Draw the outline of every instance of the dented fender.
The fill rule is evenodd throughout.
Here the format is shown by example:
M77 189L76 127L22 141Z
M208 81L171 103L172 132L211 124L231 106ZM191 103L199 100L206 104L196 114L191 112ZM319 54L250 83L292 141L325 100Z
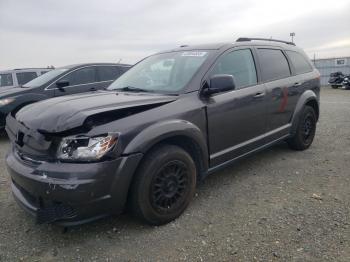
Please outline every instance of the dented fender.
M146 153L151 147L164 140L170 138L178 136L184 136L192 140L200 149L202 156L202 160L208 159L208 150L206 140L201 130L191 122L184 120L177 119L173 120L158 122L148 127L137 135L125 148L123 153L127 155L135 153ZM204 164L207 165L207 163Z

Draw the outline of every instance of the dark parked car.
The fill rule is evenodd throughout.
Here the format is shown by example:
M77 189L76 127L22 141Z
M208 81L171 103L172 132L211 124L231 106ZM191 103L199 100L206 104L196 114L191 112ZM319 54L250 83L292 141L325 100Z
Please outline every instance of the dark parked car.
M18 86L14 88L0 88L0 130L4 128L7 114L13 111L15 112L24 106L35 102L54 97L97 90L105 88L123 73L131 67L129 65L105 63L101 63L97 64L84 64L65 66L48 72L23 85Z
M5 159L12 179L13 194L23 208L37 217L39 222L56 222L66 226L89 221L108 215L122 213L127 203L135 215L152 225L164 224L180 216L189 204L194 194L197 181L243 157L281 141L286 141L293 150L304 150L310 146L314 138L319 111L320 75L307 58L302 50L287 42L265 41L243 38L232 44L220 44L183 47L153 55L141 61L110 85L106 91L55 98L27 106L17 113L8 115L6 128L12 144L12 148Z

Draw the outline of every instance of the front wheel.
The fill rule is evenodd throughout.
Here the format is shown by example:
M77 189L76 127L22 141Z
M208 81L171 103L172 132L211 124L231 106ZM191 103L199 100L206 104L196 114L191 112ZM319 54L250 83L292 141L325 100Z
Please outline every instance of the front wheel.
M287 142L290 148L296 150L304 150L310 147L313 141L315 135L316 129L316 124L317 120L315 110L310 106L305 106L301 113L297 126L297 128L296 132L292 137L287 140Z
M180 147L172 145L163 145L154 149L147 154L139 167L132 185L129 200L131 211L139 218L151 225L160 225L165 224L179 217L185 210L192 199L195 191L196 183L196 167L194 161L188 153Z

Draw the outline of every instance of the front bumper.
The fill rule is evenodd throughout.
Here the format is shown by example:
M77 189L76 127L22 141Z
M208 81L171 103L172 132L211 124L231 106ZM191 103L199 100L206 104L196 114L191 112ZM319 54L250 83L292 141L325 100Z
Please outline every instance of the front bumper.
M87 222L112 214L117 214L123 211L127 198L128 190L134 173L142 157L142 154L135 154L119 158L115 160L95 163L62 163L58 162L52 163L46 162L36 163L21 158L14 149L6 157L7 168L12 180L12 191L16 200L26 211L35 216L38 223L53 222L66 226L71 226Z

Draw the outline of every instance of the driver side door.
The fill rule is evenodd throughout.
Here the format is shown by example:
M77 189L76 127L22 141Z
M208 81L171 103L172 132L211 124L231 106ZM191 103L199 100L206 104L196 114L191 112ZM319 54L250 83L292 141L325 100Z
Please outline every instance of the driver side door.
M218 60L209 74L209 77L219 74L228 74L233 76L235 80L235 89L231 91L212 95L207 102L207 112L208 130L210 154L210 166L213 167L243 155L251 151L264 144L264 135L266 127L266 111L267 109L265 96L266 92L264 84L258 84L257 72L252 50L248 48L230 50L223 54Z

